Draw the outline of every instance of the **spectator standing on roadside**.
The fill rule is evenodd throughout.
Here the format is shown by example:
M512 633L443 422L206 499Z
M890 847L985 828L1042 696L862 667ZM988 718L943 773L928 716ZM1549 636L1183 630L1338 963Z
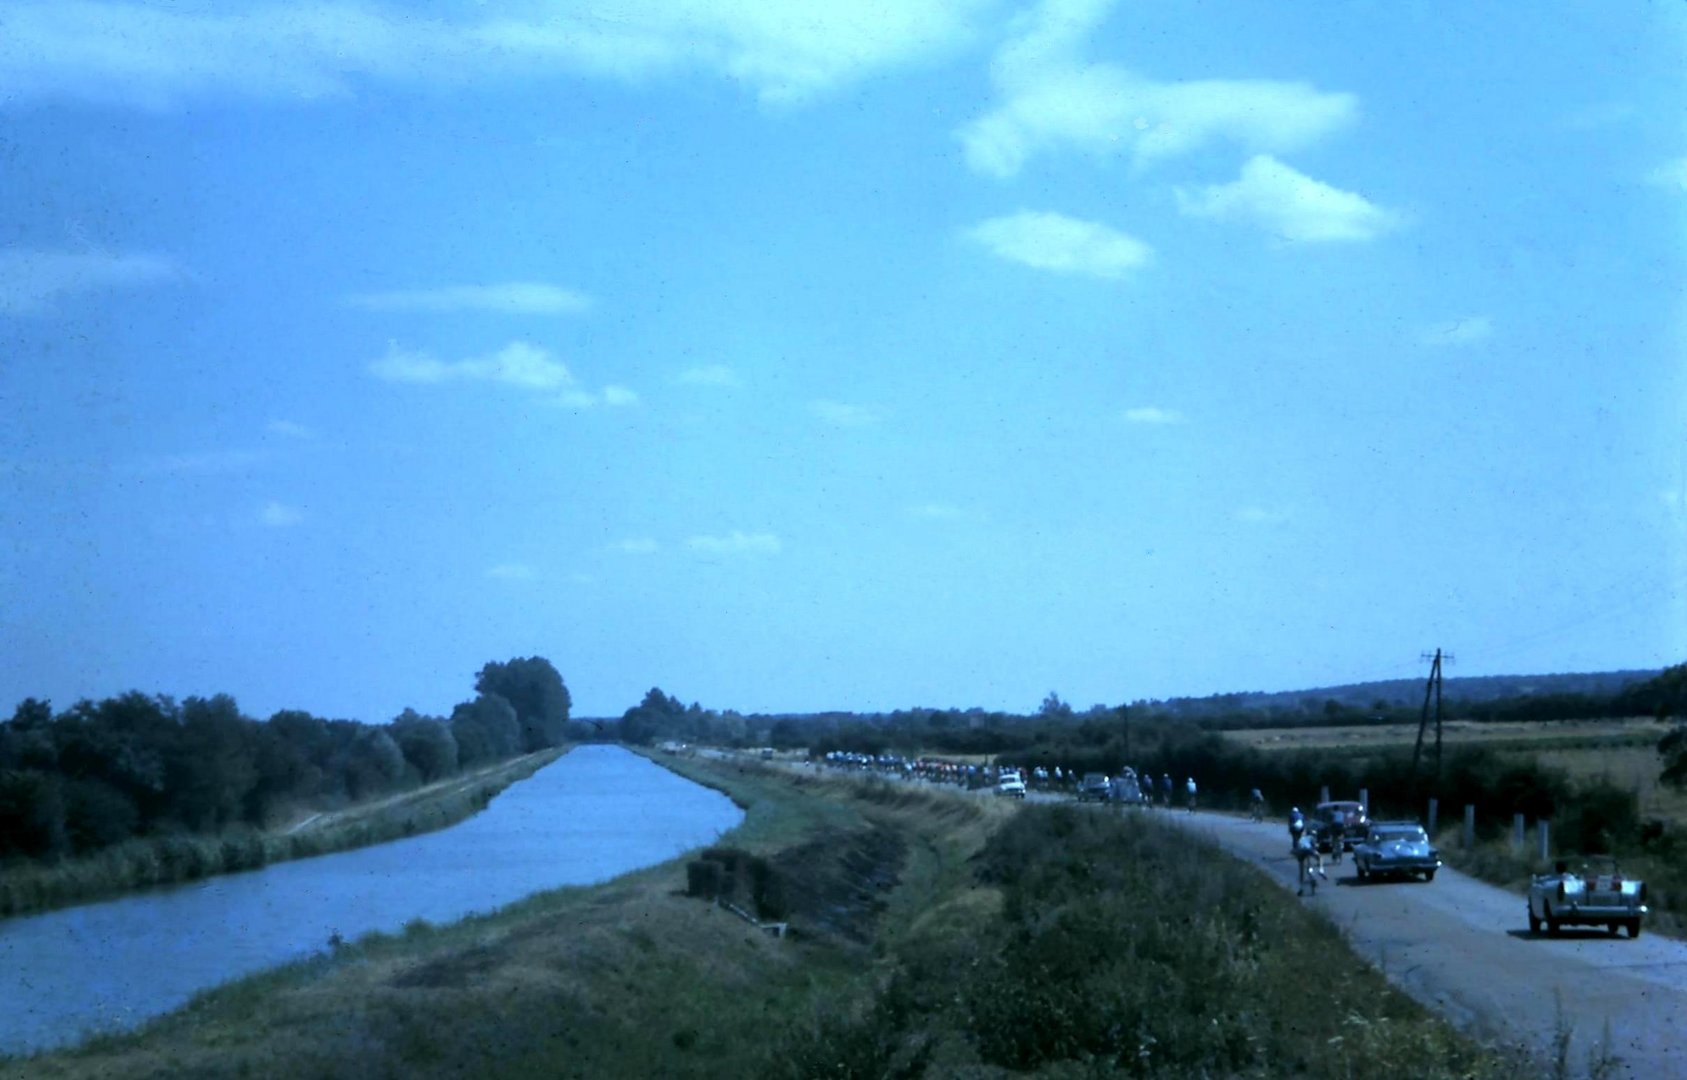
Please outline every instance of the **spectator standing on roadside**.
M1186 791L1187 805L1187 809L1189 813L1194 813L1196 808L1197 786L1196 782L1192 776L1187 778L1185 787Z

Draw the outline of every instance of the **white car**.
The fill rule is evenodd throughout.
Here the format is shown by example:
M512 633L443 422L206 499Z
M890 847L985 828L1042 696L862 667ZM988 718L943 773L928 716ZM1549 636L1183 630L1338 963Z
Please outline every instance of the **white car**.
M998 777L997 794L1022 799L1026 796L1026 787L1022 777L1018 771L1003 771Z
M1544 924L1548 934L1556 934L1563 925L1605 925L1612 935L1625 927L1630 938L1637 938L1641 931L1641 917L1647 913L1645 885L1642 881L1622 874L1614 859L1602 858L1576 872L1569 870L1566 863L1559 862L1552 873L1535 875L1528 894L1528 921L1531 932L1539 932Z

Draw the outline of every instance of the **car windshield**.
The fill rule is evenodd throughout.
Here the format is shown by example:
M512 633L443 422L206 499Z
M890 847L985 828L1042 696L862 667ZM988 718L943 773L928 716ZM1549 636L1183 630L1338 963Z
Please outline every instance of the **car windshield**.
M1420 828L1400 828L1396 829L1377 830L1372 833L1372 837L1375 842L1382 843L1403 841L1412 842L1418 842L1427 840L1424 831Z

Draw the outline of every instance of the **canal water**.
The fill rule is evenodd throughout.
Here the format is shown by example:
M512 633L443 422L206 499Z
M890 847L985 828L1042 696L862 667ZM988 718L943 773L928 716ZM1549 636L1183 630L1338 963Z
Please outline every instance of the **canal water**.
M334 934L350 941L372 931L395 933L414 918L438 924L493 910L548 888L601 882L710 842L741 821L741 811L723 795L690 782L620 747L587 744L499 794L483 812L446 830L362 849L278 864L248 872L29 917L0 920L0 1053L15 1054L74 1042L100 1031L125 1030L180 1006L204 988L327 950Z

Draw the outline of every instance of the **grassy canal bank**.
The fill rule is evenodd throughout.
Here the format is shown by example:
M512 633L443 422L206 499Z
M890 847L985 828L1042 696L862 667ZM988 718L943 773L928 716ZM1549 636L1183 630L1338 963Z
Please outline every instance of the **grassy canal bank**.
M313 815L288 827L265 831L242 827L211 835L185 834L133 839L83 858L65 859L53 864L14 864L0 871L0 918L37 912L118 896L135 890L259 868L267 864L357 848L449 827L484 809L493 797L510 785L528 777L566 752L566 748L552 748L500 762L408 792Z
M764 887L758 894L791 928L779 939L684 891L693 874L683 858L596 887L545 892L491 916L363 939L315 959L218 989L138 1033L0 1066L0 1075L63 1077L290 1075L337 1077L430 1076L1118 1076L1507 1077L1540 1074L1465 1041L1351 956L1338 932L1250 868L1153 820L1084 812L1081 807L1024 807L899 784L823 778L749 764L663 758L662 763L734 797L747 817L723 842Z

